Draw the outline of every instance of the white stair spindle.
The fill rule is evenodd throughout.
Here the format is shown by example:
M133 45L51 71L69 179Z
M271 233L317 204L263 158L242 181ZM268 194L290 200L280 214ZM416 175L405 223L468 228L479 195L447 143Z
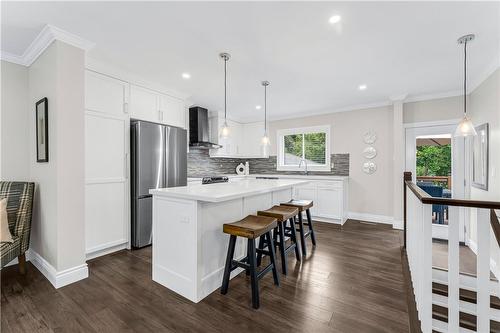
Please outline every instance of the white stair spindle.
M490 269L489 265L490 261L490 210L477 208L477 215L477 277L476 281L477 285L477 332L490 332L490 321L489 317L490 309Z
M415 250L414 254L416 258L415 262L416 272L416 290L417 288L416 296L417 308L421 322L424 322L425 318L422 309L422 274L423 270L422 269L424 262L424 257L423 253L424 249L423 238L423 229L424 225L423 220L423 204L415 198L416 203L415 210L415 229L416 239Z
M459 332L459 306L460 302L459 297L459 260L460 256L459 251L459 207L455 207L449 206L448 243L448 332Z
M422 238L421 242L423 246L422 257L422 282L421 286L422 292L422 319L422 332L426 333L428 332L432 332L432 205L424 204L422 210L422 217L421 221L423 228Z

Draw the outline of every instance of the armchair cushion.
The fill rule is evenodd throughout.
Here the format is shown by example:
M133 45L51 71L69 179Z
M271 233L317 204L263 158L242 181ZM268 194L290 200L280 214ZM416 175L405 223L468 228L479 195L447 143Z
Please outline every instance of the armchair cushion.
M9 227L14 243L2 243L0 247L1 267L5 265L15 258L25 253L29 246L31 226L32 209L35 184L30 182L14 182L0 181L0 200L6 198L7 200L7 212Z
M13 242L11 243L1 243L0 245L1 259L2 263L2 267L20 255L20 247L21 243L20 241L20 237L13 236Z
M9 226L6 207L7 205L7 199L1 199L0 202L0 242L2 243L6 242L8 243L12 243L13 241L9 228Z

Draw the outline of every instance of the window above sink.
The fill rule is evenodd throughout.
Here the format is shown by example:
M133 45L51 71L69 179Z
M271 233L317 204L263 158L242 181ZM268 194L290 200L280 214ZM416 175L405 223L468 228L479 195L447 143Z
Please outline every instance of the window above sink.
M277 148L278 153L277 160L277 170L284 171L305 171L306 165L308 171L330 171L330 126L315 126L309 127L277 130Z

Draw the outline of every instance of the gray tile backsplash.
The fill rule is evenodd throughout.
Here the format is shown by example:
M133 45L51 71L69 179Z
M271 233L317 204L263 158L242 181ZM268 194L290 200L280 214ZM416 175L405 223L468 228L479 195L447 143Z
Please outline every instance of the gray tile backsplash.
M241 158L210 158L208 150L191 150L188 154L187 158L188 162L188 177L199 177L226 174L236 174L235 167L241 163L249 162L250 170L250 174L299 174L302 172L277 171L276 166L277 160L275 155L268 158L251 158L247 159ZM349 154L331 154L331 161L334 167L330 172L309 172L309 174L328 175L345 176L349 176Z

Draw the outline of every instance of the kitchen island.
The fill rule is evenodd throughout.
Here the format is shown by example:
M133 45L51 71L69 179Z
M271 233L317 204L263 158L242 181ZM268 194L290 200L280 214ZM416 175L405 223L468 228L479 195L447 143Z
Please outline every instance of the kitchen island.
M180 187L151 190L153 202L152 279L157 282L194 302L198 302L221 286L229 237L222 232L222 225L240 220L246 216L290 200L296 186L307 184L308 180L288 179L265 180L257 179L246 179L236 182L203 185L196 184ZM246 255L246 244L245 239L238 238L234 258L241 259ZM242 272L242 268L232 271L231 278Z

